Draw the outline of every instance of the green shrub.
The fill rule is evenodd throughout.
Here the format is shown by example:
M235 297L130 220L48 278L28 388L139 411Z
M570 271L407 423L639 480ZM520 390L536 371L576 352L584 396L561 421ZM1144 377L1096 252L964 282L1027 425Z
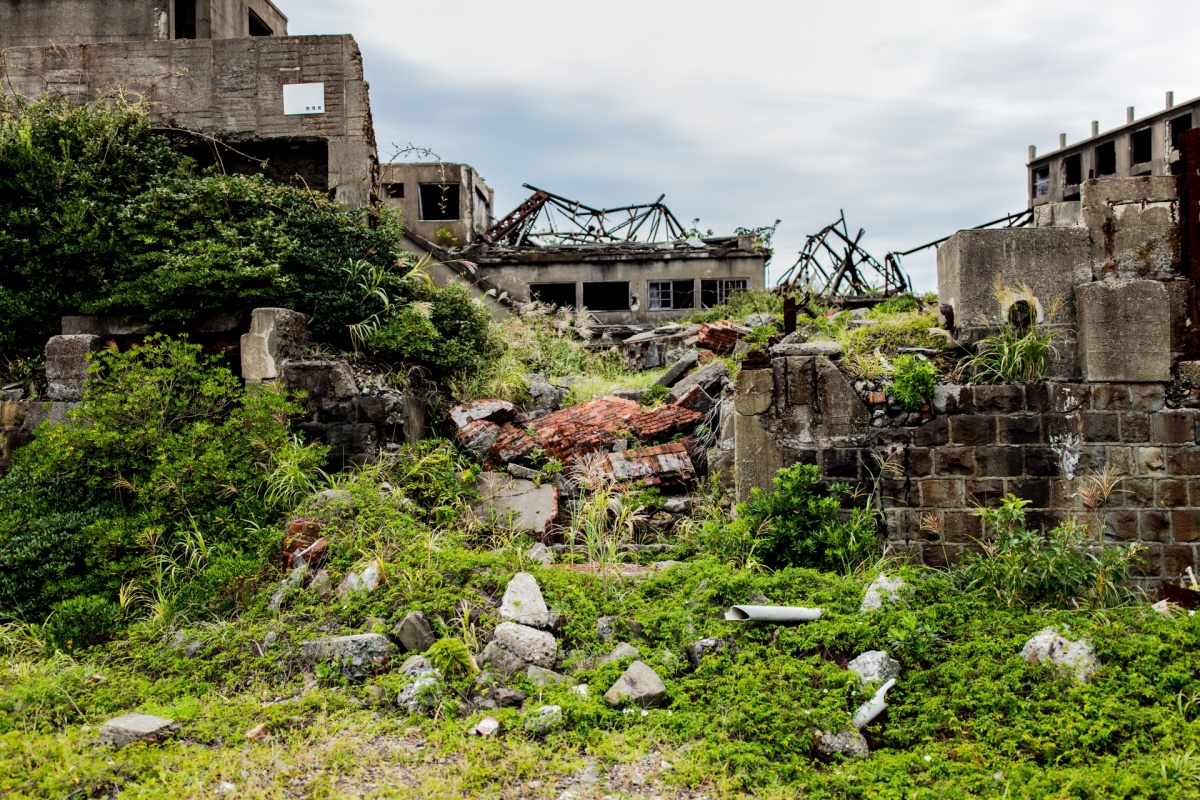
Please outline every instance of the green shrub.
M289 445L288 417L300 410L282 394L263 385L245 388L230 371L186 341L155 336L125 353L107 349L92 359L87 397L64 423L40 425L32 443L14 453L12 469L0 479L0 612L22 617L43 615L55 604L81 594L114 599L122 586L146 582L153 573L178 590L209 565L224 564L220 557L258 551L266 534L256 526L275 517L262 489L272 453Z
M443 638L434 643L425 654L431 665L440 671L443 676L449 680L455 680L468 677L480 670L465 643L459 639L451 638Z
M730 525L733 540L749 541L755 558L770 567L800 566L849 572L879 555L879 541L873 514L869 508L857 508L849 511L849 519L843 519L842 505L837 495L848 494L849 486L834 483L829 494L821 494L819 468L814 465L797 464L779 471L774 479L774 491L767 493L758 488L752 489L750 499L738 506L738 519Z
M918 411L932 396L940 372L935 365L914 355L904 355L895 359L892 380L887 390L907 411Z
M1089 529L1074 519L1043 533L1027 529L1024 509L1030 503L1009 493L996 508L980 508L975 512L983 521L985 537L983 553L968 556L957 569L967 587L989 595L1005 606L1019 605L1028 608L1040 606L1075 607L1082 603L1101 605L1115 602L1121 598L1139 548L1137 544L1126 547L1103 545L1094 549L1085 544L1090 537Z
M725 304L698 311L689 317L688 321L698 323L713 322L725 319L739 321L752 314L773 314L781 317L783 309L783 296L762 288L735 292L729 295Z
M92 646L107 640L117 632L121 610L118 605L103 597L91 595L81 595L56 603L44 627L44 633L49 647L66 651L77 647Z

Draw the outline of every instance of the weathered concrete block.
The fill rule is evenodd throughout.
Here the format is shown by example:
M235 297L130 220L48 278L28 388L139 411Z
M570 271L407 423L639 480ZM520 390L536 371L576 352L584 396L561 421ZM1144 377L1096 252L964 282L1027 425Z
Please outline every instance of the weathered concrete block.
M117 316L62 316L61 321L61 335L93 335L102 337L113 336L144 336L153 333L153 327L145 321L135 320Z
M1034 226L1039 228L1046 227L1083 227L1082 206L1080 201L1068 201L1056 203L1048 203L1034 207Z
M1076 300L1079 311L1079 359L1084 378L1092 382L1165 382L1170 380L1170 307L1166 288L1159 281L1136 280L1120 283L1098 282L1082 284L1076 288Z
M45 368L48 386L47 395L51 400L72 402L81 400L86 379L89 355L103 348L103 342L100 337L88 334L79 334L51 337L45 347L46 363Z
M954 308L955 337L962 342L975 342L1006 322L1009 309L1001 306L995 291L997 284L1013 288L1028 284L1037 301L1039 322L1071 326L1075 319L1073 287L1091 279L1091 242L1088 231L1075 228L1007 228L999 229L959 231L939 247L937 259L939 301ZM1055 302L1062 303L1053 319L1045 319Z
M1094 273L1097 278L1114 273L1120 277L1145 277L1170 278L1180 261L1179 210L1174 177L1106 178L1085 182L1081 188L1084 221L1091 234Z
M472 507L472 515L480 519L493 521L509 530L545 534L558 512L558 497L556 488L549 482L538 486L531 481L515 479L504 473L484 472L477 478L476 489L480 495L480 501Z
M288 359L301 359L310 340L306 315L283 308L259 308L252 311L250 332L241 336L241 356L242 378L248 381L272 380L279 377L279 362Z
M148 714L130 713L108 720L102 725L99 738L101 743L119 748L135 742L161 742L173 735L179 728L178 724L171 720Z
M306 405L311 413L332 401L347 400L355 395L356 389L353 374L347 362L342 360L322 361L287 361L279 366L279 376L289 390L307 392Z

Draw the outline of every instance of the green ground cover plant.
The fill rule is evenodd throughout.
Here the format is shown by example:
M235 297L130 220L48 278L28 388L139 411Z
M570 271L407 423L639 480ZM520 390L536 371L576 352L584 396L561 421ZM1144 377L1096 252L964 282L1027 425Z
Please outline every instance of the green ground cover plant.
M903 355L895 360L891 381L887 390L901 405L906 411L917 411L932 397L936 383L941 374L940 370L931 362L913 355Z

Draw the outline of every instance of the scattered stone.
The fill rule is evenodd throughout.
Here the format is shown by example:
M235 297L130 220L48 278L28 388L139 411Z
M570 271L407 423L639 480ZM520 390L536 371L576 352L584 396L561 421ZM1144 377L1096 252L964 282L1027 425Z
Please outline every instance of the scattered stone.
M641 654L637 648L625 642L621 642L607 655L599 659L598 664L605 664L618 661L624 658L631 657L637 657Z
M404 651L422 653L428 650L436 641L429 622L425 614L420 611L414 611L405 616L394 628L394 635L399 641Z
M896 602L900 599L900 592L908 587L900 576L892 578L882 573L869 584L860 607L860 613L882 609L883 601Z
M643 708L660 707L665 701L666 687L654 670L640 660L632 663L623 674L604 695L605 701L611 706L616 706L626 701Z
M404 661L399 670L401 674L412 677L422 673L430 671L432 667L431 663L421 655L413 655Z
M838 733L820 732L816 744L817 753L821 756L827 758L837 755L853 758L866 758L870 753L866 739L858 730L851 728Z
M571 685L575 683L575 679L569 676L565 675L534 665L530 665L525 670L526 677L536 686L546 686L552 683Z
M687 650L687 657L693 668L698 668L704 656L711 652L719 652L724 650L726 645L725 640L718 638L706 638L698 641L689 646Z
M724 361L717 360L711 362L698 370L680 380L672 389L668 397L668 402L674 403L684 396L691 387L698 385L711 397L716 396L729 378L728 368Z
M666 560L662 561L654 562L653 566L656 571L663 571L682 564L682 562L675 560Z
M743 325L750 328L754 328L770 326L774 326L778 327L778 318L771 314L760 313L758 314L751 314L742 320Z
M318 597L325 598L329 597L332 593L332 582L330 574L327 570L322 569L317 572L310 581L309 590Z
M541 471L513 463L506 464L506 472L514 478L524 480L536 482L541 480L544 476Z
M672 497L666 499L662 506L662 510L674 514L686 514L691 512L692 506L691 496L685 495L684 496Z
M479 660L480 665L489 665L506 675L511 675L531 665L547 668L553 666L557 652L557 643L551 634L531 627L511 622L503 622L496 627L492 641L488 643Z
M148 714L132 713L107 720L100 729L100 743L120 748L135 742L163 742L179 729L179 725L172 720Z
M547 733L561 726L563 722L562 707L557 705L547 705L538 708L525 717L523 724L524 730L538 735Z
M347 678L355 679L361 677L369 670L386 664L395 648L386 636L374 633L367 633L347 636L331 637L302 643L302 658L311 665L317 662L335 662Z
M397 699L398 706L405 708L412 714L429 714L438 707L441 698L442 678L440 671L431 667L426 671L421 672L416 675L413 681L400 692Z
M645 404L648 391L643 389L618 389L611 392L612 396L622 399L634 401L640 404Z
M353 507L353 496L349 491L338 489L329 489L318 493L316 496L316 504L320 507L324 507L334 505L341 505Z
M515 414L515 407L507 401L496 399L480 399L450 409L449 415L457 429L462 429L472 422L482 420L497 423L505 422L512 419Z
M530 573L520 572L511 579L502 598L500 613L501 619L508 620L533 627L544 628L550 627L554 621L545 603L536 579Z
M365 693L367 700L371 703L377 706L381 706L386 705L388 698L387 690L378 685L371 685L366 688Z
M597 632L600 638L606 640L612 638L616 632L616 626L619 620L613 617L600 617L597 621Z
M577 694L583 699L587 699L589 692L589 684L579 684L571 688L571 691Z
M891 657L885 651L873 650L863 653L848 663L847 670L858 673L860 677L860 684L864 685L871 681L876 681L882 684L899 676L900 668L900 663Z
M548 381L544 375L539 373L524 376L528 386L528 394L531 400L530 411L535 415L543 415L559 409L562 405L566 398L568 390L564 387L558 386Z
M1083 683L1088 681L1097 668L1095 652L1093 646L1084 638L1074 641L1069 640L1062 636L1054 626L1045 628L1026 642L1021 652L1021 657L1028 663L1049 665L1071 675L1076 682Z
M489 737L495 735L499 732L501 726L499 721L492 717L485 717L474 727L474 734L484 737Z
M682 351L680 356L664 374L657 379L656 386L672 387L690 370L697 365L699 358L698 352L693 349Z
M288 309L278 308L258 308L252 310L250 332L241 336L240 345L242 378L248 381L274 380L279 377L279 361L302 358L310 339L306 315Z
M824 341L810 341L794 343L789 343L785 340L779 344L771 347L769 352L774 356L821 356L832 359L842 354L842 347L838 342Z
M248 740L253 742L258 741L265 737L268 731L268 727L266 723L260 723L245 733L245 738Z
M548 566L553 562L553 557L550 551L545 544L539 542L532 546L526 553L526 557L533 561L540 563L544 566Z
M362 589L368 593L372 593L377 587L381 581L381 574L377 565L372 562L363 572L361 576Z

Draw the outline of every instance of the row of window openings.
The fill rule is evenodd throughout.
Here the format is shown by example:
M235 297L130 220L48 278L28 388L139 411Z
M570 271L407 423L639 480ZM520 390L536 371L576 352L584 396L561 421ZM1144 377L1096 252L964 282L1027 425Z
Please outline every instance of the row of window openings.
M1116 141L1108 141L1095 147L1095 168L1089 171L1089 178L1108 176L1117 174ZM1132 132L1130 139L1130 162L1135 166L1146 164L1152 160L1152 128L1148 127ZM1076 153L1063 159L1063 186L1078 186L1082 181L1082 154ZM1192 127L1192 115L1189 113L1168 121L1173 150L1179 150L1182 134ZM1049 166L1033 170L1033 197L1047 196L1050 191ZM1138 175L1149 175L1149 170L1136 173ZM1077 195L1063 199L1078 199ZM1174 173L1176 165L1172 164Z
M633 303L628 280L604 282L583 282L582 287L582 306L594 311L629 311ZM694 280L647 281L647 302L649 310L695 309L696 294ZM700 281L700 307L706 309L725 304L733 292L748 290L748 279L712 279ZM576 283L546 283L530 285L531 295L534 300L558 307L574 307L576 303Z
M198 38L197 13L197 0L175 0L174 13L174 39L194 39ZM273 30L252 10L248 10L248 35L254 37L272 36Z
M418 213L420 221L455 221L461 219L461 185L457 183L418 184ZM401 199L405 197L404 182L383 183L384 199ZM487 201L482 192L477 192L480 205L486 208Z

